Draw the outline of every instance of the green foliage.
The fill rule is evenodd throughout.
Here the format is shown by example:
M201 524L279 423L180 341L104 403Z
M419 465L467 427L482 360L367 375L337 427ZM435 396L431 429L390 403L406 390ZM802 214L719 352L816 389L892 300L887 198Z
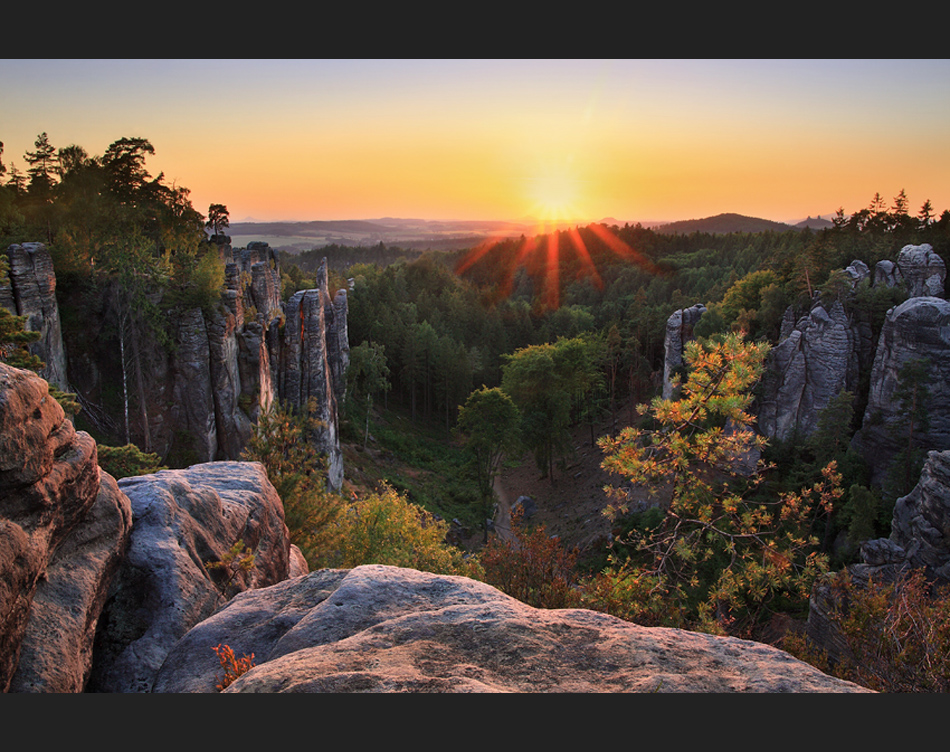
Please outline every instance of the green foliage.
M481 578L480 567L476 561L465 558L460 550L444 541L449 524L435 518L431 513L409 501L385 483L378 491L350 502L335 523L338 533L338 547L331 559L332 566L346 568L372 563L411 568L441 574L450 574Z
M688 343L684 354L689 371L678 400L655 399L648 410L654 422L652 428L626 428L618 437L605 437L599 442L605 453L604 468L624 475L632 483L669 491L665 517L660 525L647 533L634 532L626 547L641 552L637 560L615 561L616 569L608 576L608 592L624 591L648 595L647 601L630 609L651 613L656 597L675 600L689 623L708 631L734 630L743 633L753 628L778 601L790 598L806 604L814 578L827 567L827 559L817 553L818 539L808 533L813 516L821 510L827 513L840 493L840 479L832 464L824 471L822 482L800 492L762 499L753 495L759 475L745 476L735 464L750 449L761 449L765 441L751 431L750 392L762 372L767 345L746 343L734 334L715 344ZM618 494L619 504L612 508L617 515L626 511L623 494Z
M464 446L474 457L480 486L484 495L491 495L492 481L504 454L517 452L520 447L519 429L521 418L520 411L508 395L499 388L483 388L471 393L459 411L458 430L463 436Z
M891 427L892 434L901 447L892 460L884 485L885 498L892 503L912 490L916 484L926 457L926 451L923 441L929 428L928 411L930 407L930 360L923 358L914 358L904 362L898 372L898 383L892 398L901 408Z
M122 447L114 447L101 444L97 446L98 462L100 468L117 479L134 476L150 474L167 468L161 464L161 458L156 453L145 453L132 443Z
M230 598L234 593L229 594L229 590L238 574L246 574L255 566L255 553L244 543L243 539L238 539L226 553L217 561L205 562L205 568L210 572L221 572L223 577L216 585L224 598Z
M286 523L290 533L291 542L299 547L311 568L320 568L335 555L339 534L337 523L343 511L344 503L339 496L328 491L326 487L325 459L315 450L309 435L320 427L320 421L313 416L315 405L311 402L303 410L295 411L287 404L274 405L268 412L262 412L241 459L261 462L283 503Z

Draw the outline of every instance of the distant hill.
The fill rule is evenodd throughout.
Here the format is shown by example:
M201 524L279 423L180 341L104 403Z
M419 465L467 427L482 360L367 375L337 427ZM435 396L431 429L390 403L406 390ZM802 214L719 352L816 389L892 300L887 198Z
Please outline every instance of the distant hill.
M794 228L791 225L764 219L746 216L734 213L725 213L706 218L680 221L654 227L656 232L664 234L688 234L694 232L719 233L744 232L752 233L770 231L783 232Z
M830 220L824 219L820 216L813 218L809 216L804 220L793 225L794 229L803 229L806 227L817 230L830 228L834 226L834 223Z

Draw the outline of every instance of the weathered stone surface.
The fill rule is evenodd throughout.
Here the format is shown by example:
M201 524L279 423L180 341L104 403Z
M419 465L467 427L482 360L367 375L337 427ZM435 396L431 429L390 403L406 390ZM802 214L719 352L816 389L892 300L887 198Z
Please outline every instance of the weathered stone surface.
M75 693L82 692L92 667L94 635L111 581L125 553L132 525L130 502L110 475L101 471L99 489L95 503L58 548L39 582L33 599L16 672L9 688L11 692Z
M14 314L27 317L26 329L42 333L40 339L30 345L30 351L41 359L46 365L39 374L46 380L64 390L68 388L66 356L63 344L59 312L55 294L56 280L51 257L45 245L41 243L12 244L7 251L9 263L9 293L0 298L0 303ZM14 306L9 305L11 296Z
M795 433L807 437L817 426L818 415L840 391L854 388L858 378L857 365L856 338L841 302L835 302L829 311L817 304L771 352L767 363L758 404L758 426L761 433L770 438L787 439Z
M868 401L861 428L854 440L855 447L861 451L871 470L872 482L879 483L888 470L893 457L903 446L894 429L904 417L904 411L895 395L899 382L898 374L902 366L911 359L927 359L929 377L928 430L917 434L915 439L922 448L938 450L950 449L950 302L937 297L914 297L888 311L878 344L871 373Z
M894 511L890 541L904 551L905 561L913 568L926 567L932 576L950 583L950 451L930 451L923 467L919 481L911 493L897 500Z
M241 593L210 618L197 625L171 651L156 680L155 692L212 692L222 673L212 647L228 643L238 657L253 654L257 665L226 689L232 692L861 692L865 689L831 677L777 649L763 644L672 629L642 627L604 614L581 609L545 610L532 608L483 583L460 577L440 576L408 569L371 565L348 570L322 570L265 589Z
M214 461L218 455L218 441L211 367L210 347L206 323L201 308L184 311L178 326L177 345L174 356L174 376L173 399L170 409L180 439L183 435L190 439L193 461L197 463Z
M670 399L673 394L673 388L671 382L671 377L676 369L683 365L683 353L686 342L693 338L693 328L706 311L706 307L702 304L697 304L691 307L675 311L667 320L664 347L665 356L662 395L664 399Z
M871 273L869 267L863 261L855 259L844 271L851 282L851 288L853 289L865 279L869 277Z
M241 376L240 360L241 350L234 315L225 316L216 312L208 321L209 361L211 390L214 408L214 426L217 443L217 454L215 459L238 459L254 431L249 415L241 408L241 399L244 392Z
M148 692L167 653L190 628L212 614L225 600L222 592L224 573L208 571L206 563L220 561L236 541L241 540L255 552L255 565L249 572L238 574L231 586L235 589L265 587L287 578L290 550L281 502L260 463L214 462L180 470L162 471L153 475L122 479L118 486L131 500L133 527L128 553L114 580L95 641L96 662L87 687L92 692Z
M943 297L946 274L946 266L944 261L933 249L929 244L916 245L906 245L901 249L896 264L895 277L898 281L902 281L906 284L909 297L917 297L926 296Z
M286 304L286 321L282 343L279 388L279 397L296 407L305 407L312 398L315 410L313 414L322 425L310 438L319 451L327 456L328 486L336 491L342 486L343 462L338 433L338 411L327 338L326 311L329 297L325 285L319 288L297 291Z
M88 434L75 431L59 404L48 395L48 383L32 372L13 368L0 362L0 530L0 690L7 691L17 666L37 584L67 536L83 519L96 501L99 487L99 469L96 463L96 444Z

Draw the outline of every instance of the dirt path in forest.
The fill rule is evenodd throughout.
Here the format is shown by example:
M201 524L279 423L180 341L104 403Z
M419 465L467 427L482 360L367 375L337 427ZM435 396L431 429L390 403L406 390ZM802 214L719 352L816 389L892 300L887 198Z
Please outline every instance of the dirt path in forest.
M534 524L543 524L549 535L556 536L569 548L576 546L583 551L607 542L611 534L611 521L602 513L610 500L603 487L627 485L624 478L601 469L603 452L596 444L596 438L602 435L618 433L626 424L625 419L630 412L626 407L617 410L617 420L595 426L593 444L590 426L578 426L572 432L571 450L565 464L555 469L553 478L542 478L531 454L526 453L517 467L503 467L493 483L498 501L495 525L499 535L510 535L510 506L522 495L531 497L537 509L527 522ZM631 489L628 485L630 502L657 503L645 488Z

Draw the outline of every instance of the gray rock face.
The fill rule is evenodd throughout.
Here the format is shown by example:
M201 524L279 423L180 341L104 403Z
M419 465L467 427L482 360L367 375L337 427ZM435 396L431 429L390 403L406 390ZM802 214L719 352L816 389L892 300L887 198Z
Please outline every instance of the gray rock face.
M190 628L212 614L223 602L224 573L209 571L204 564L220 561L236 541L241 540L255 552L254 568L236 576L231 586L238 590L268 586L287 578L290 561L290 544L279 497L259 463L215 462L180 470L162 471L153 475L122 479L118 485L131 501L133 525L129 549L112 584L95 645L96 662L88 683L89 692L148 692L169 650Z
M683 353L686 342L693 338L693 328L706 311L706 307L702 304L697 304L692 307L675 311L667 320L664 348L665 357L662 395L664 399L670 399L673 394L673 388L671 382L671 377L676 369L683 365Z
M46 380L64 390L68 389L65 349L63 345L58 307L55 295L56 281L50 254L43 243L25 243L21 245L11 245L6 252L9 262L9 278L0 282L0 304L16 315L27 317L26 329L41 332L41 338L30 346L30 351L47 364L40 374Z
M909 495L899 498L895 505L890 542L900 548L908 565L913 568L927 567L932 576L950 584L950 451L930 451L918 483Z
M929 244L923 244L918 246L906 245L900 251L894 272L894 277L898 282L903 281L907 286L909 297L919 297L926 296L943 297L946 274L946 266L942 258L935 252Z
M886 472L893 457L903 446L892 430L903 416L903 410L894 396L899 384L898 373L909 359L926 358L929 362L929 385L930 399L928 412L929 430L916 436L920 447L939 450L950 448L950 302L937 297L915 297L908 300L888 312L879 340L871 374L869 397L861 429L853 442L868 462L872 472L872 482L878 483Z
M877 583L892 582L909 569L923 568L929 580L944 584L950 583L950 451L930 451L923 467L919 481L911 493L897 500L894 511L890 538L865 541L861 548L861 562L847 567L852 582L859 586L866 586L872 578ZM818 583L814 589L810 601L807 629L809 637L835 661L848 654L847 646L831 617L838 602L829 585Z
M343 387L337 388L334 383L334 369L331 365L326 318L327 308L334 309L325 287L299 291L288 301L285 312L286 321L282 343L278 392L281 399L296 407L305 408L312 398L315 409L314 415L323 425L311 438L319 452L325 453L328 459L328 483L331 489L337 490L342 486L343 464L338 434L338 409L336 395Z
M254 654L255 667L234 682L227 692L861 692L865 689L831 677L777 649L760 643L671 629L642 627L604 614L581 609L544 610L532 608L483 583L461 577L440 576L409 569L370 565L347 570L322 570L265 589L243 592L210 618L197 625L170 652L153 686L157 692L213 692L223 673L212 648L227 643L238 656Z
M858 379L856 338L841 302L836 302L829 311L817 304L771 352L762 384L758 413L758 431L770 438L787 439L797 432L805 437L815 430L819 413L839 391L853 389Z
M48 395L48 384L36 374L0 363L0 572L0 690L40 687L76 687L88 670L89 642L98 614L95 605L108 584L114 556L123 546L129 527L122 522L122 498L106 498L108 481L101 482L94 441L87 433L75 431L59 404ZM50 645L49 656L63 656L63 666L46 664L35 648L54 632L69 646L64 650ZM70 589L75 598L61 598L62 587ZM22 658L23 670L14 681ZM99 524L105 516L112 522Z
M192 309L184 312L179 323L177 345L174 357L174 376L173 399L170 410L174 425L190 440L194 462L210 462L218 457L218 438L211 370L211 362L208 333L204 315L200 309Z

